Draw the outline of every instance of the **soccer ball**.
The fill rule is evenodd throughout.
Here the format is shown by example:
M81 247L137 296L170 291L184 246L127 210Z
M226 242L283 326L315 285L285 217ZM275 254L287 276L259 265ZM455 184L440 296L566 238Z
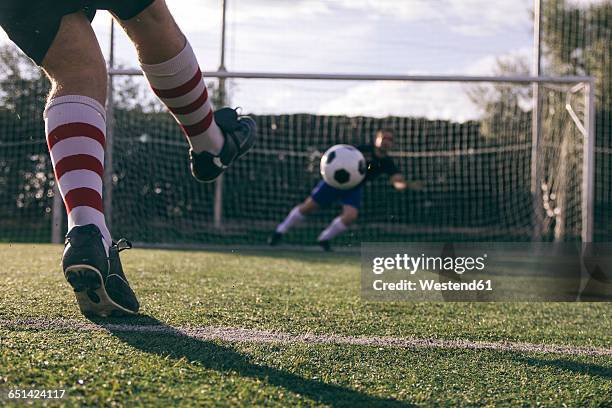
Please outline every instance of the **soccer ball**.
M321 160L320 167L321 174L325 182L333 187L344 190L354 188L365 179L366 171L366 162L364 156L356 147L350 145L340 144L331 147L326 151Z

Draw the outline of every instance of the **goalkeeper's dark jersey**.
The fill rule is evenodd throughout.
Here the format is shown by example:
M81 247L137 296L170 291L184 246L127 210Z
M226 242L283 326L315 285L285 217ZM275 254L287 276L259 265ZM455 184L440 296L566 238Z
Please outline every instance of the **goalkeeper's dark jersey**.
M374 144L358 145L357 148L360 150L366 159L367 165L367 173L364 182L372 180L384 173L390 176L392 176L399 173L399 170L391 157L387 156L380 158L374 154L375 148Z

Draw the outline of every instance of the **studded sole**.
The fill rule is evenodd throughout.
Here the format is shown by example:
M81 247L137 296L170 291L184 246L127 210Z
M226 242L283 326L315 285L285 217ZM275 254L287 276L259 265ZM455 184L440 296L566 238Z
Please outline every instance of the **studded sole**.
M104 286L102 275L99 270L89 265L71 265L65 269L64 273L67 280L74 290L79 307L82 313L86 316L109 317L117 317L129 315L135 315L136 313L125 308L113 301L108 295Z

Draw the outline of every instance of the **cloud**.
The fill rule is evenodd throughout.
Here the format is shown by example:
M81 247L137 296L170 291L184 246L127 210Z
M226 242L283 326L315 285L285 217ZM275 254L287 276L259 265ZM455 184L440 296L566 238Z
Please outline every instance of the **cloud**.
M531 47L522 47L501 55L495 55L493 54L485 56L474 61L467 65L464 71L467 75L481 76L482 75L496 75L497 73L498 61L511 60L519 59L530 62L532 58L532 51Z
M467 91L471 85L466 83L451 83L384 81L351 81L347 82L335 81L269 81L257 84L243 81L231 92L244 108L246 112L261 113L291 113L302 112L326 115L371 116L377 117L396 116L410 116L452 120L461 122L481 117L482 111L468 98ZM530 49L520 48L501 56L489 55L468 64L460 71L466 75L494 75L498 59L521 57L529 57Z
M377 117L394 116L403 116L426 117L432 119L448 119L462 122L471 119L477 118L480 113L477 107L472 104L465 92L465 84L451 83L425 83L403 82L388 82L376 81L356 86L340 97L323 104L319 109L317 113L326 115L373 116Z
M227 22L231 24L258 23L275 21L307 18L332 13L326 2L315 2L308 0L281 1L277 0L233 0L228 2L227 13ZM167 0L168 5L175 18L183 30L196 32L209 31L219 32L220 28L222 15L222 0Z
M597 5L607 3L611 0L567 0L568 4L575 6L582 7L587 7L593 5Z
M301 0L286 1L276 0L235 0L228 2L228 24L272 25L277 22L284 23L295 21L310 21L316 25L322 17L331 23L336 20L335 29L341 33L347 25L358 23L362 24L366 21L390 19L402 22L443 24L450 30L466 35L485 35L502 31L521 24L529 24L530 1L501 0L493 2L489 0L442 0L438 1L420 0L341 0L323 1ZM184 29L190 31L202 31L212 25L218 28L221 8L219 0L168 0L169 6ZM346 16L351 16L353 21L348 20ZM287 33L277 33L282 36Z
M368 18L376 18L385 17L403 21L416 23L421 22L443 23L451 30L466 35L474 35L481 36L502 31L517 25L529 23L529 3L510 0L493 1L487 0L447 0L435 1L417 0L409 1L387 0L338 0L338 4L346 9L364 12Z
M345 9L358 11L364 13L367 18L378 18L382 16L395 18L406 21L415 21L425 19L438 19L440 15L434 2L430 2L421 0L411 1L381 0L338 0L337 5Z
M493 74L498 54L503 54L505 49L520 46L506 41L515 32L517 24L529 25L528 9L531 1L439 0L331 0L323 1L301 0L230 0L228 4L228 68L232 70L316 72L406 72L407 68L421 73L446 72L480 75ZM478 110L465 95L466 85L437 83L277 81L229 81L235 86L230 91L233 103L243 106L246 112L263 113L291 113L300 112L376 116L405 115L458 120L462 121L479 116ZM221 11L221 0L166 0L181 28L186 32L204 69L213 71L218 65ZM133 68L137 62L133 47L118 28L117 55L120 63ZM108 48L108 14L101 12L94 22L104 53ZM487 38L464 39L465 35ZM530 56L530 50L525 48L525 55ZM423 24L431 29L423 31Z
M459 83L430 83L371 81L318 81L278 80L240 80L233 81L230 89L232 100L243 108L244 112L259 114L271 114L310 113L324 115L339 115L381 117L392 116L410 116L461 121L478 118L481 112L468 98L466 92L468 85Z
M218 33L221 28L221 22L222 12L220 0L167 0L167 4L175 19L183 31L195 32L199 33L206 32L211 32Z
M497 1L481 0L451 0L448 5L441 10L445 15L448 22L453 25L453 19L457 20L455 31L471 35L486 35L492 33L501 32L510 28L523 25L527 26L531 25L531 18L529 13L531 6L524 3L510 0Z
M325 2L306 0L281 1L277 0L263 0L253 1L251 0L238 2L236 7L230 7L228 17L237 23L266 22L278 20L308 19L332 14L332 10L329 3Z

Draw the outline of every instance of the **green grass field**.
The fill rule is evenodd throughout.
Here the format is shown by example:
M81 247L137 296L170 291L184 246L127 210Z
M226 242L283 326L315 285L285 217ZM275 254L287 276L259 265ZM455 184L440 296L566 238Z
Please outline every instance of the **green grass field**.
M0 248L0 391L0 405L20 406L24 403L5 400L9 389L66 389L65 399L47 404L81 405L154 406L248 405L287 406L610 406L612 402L612 355L582 355L579 350L588 346L610 351L612 340L612 306L608 303L367 303L359 296L359 256L288 252L203 252L136 250L122 253L123 265L142 303L142 316L135 318L90 321L80 315L70 289L63 278L59 266L61 247L48 245L2 244ZM386 336L432 340L464 340L496 343L521 342L542 345L568 346L569 353L557 353L494 349L479 350L463 347L401 347L308 342L304 341L268 342L255 339L262 331L299 336L303 334L368 337ZM204 338L197 334L213 327L240 328L250 335L243 339ZM146 325L159 330L139 330ZM177 335L173 327L186 333Z

